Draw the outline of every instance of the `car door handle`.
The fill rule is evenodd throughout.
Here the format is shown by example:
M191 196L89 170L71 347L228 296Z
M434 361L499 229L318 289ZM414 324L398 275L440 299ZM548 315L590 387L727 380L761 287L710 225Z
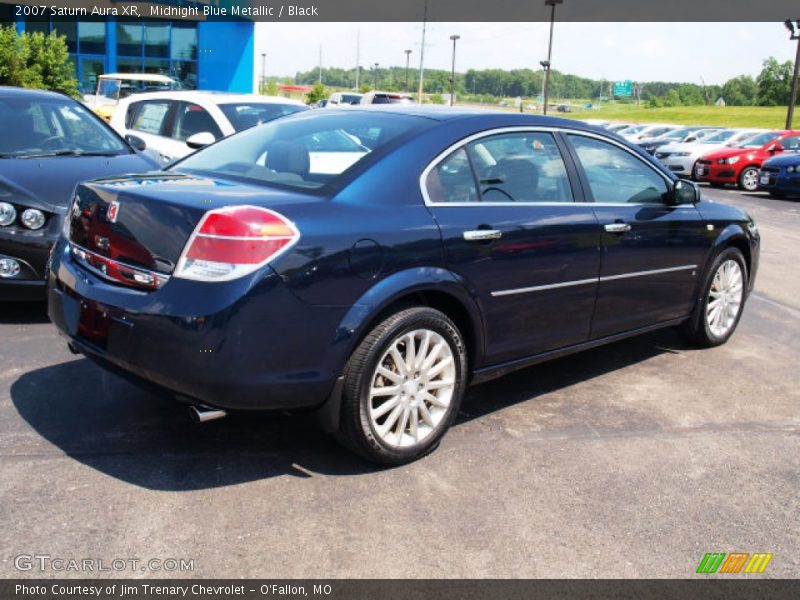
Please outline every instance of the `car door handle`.
M502 237L502 232L498 230L484 229L479 229L477 230L463 231L463 237L465 241L482 241L498 239Z
M612 223L604 225L604 227L606 232L615 233L623 233L631 231L631 225L627 223Z

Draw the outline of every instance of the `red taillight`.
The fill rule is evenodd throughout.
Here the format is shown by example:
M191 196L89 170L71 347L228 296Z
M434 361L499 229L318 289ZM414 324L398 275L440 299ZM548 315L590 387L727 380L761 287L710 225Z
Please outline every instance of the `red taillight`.
M252 273L275 258L296 243L300 235L294 224L281 215L268 209L252 206L232 206L207 212L198 224L177 264L174 275L176 277L201 281L228 281Z

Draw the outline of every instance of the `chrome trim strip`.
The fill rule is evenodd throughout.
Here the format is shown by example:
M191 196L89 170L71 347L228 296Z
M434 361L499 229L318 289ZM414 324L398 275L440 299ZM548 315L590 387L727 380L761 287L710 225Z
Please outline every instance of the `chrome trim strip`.
M498 297L528 293L596 283L600 283L608 281L675 272L685 270L696 269L698 265L683 265L681 266L636 272L586 279L536 286L506 290L495 291L491 292L491 297Z
M684 265L675 267L651 270L627 273L623 274L600 277L599 280L601 282L645 276L674 272L685 270L697 269L696 263L691 265Z
M591 279L586 279L531 287L490 292L493 297L497 297L520 294L553 289L576 286L580 285L593 284L598 282L598 278L589 278Z

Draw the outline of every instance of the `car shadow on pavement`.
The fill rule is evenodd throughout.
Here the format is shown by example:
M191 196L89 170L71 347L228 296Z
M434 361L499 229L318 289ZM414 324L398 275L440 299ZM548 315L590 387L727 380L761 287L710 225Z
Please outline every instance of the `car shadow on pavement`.
M85 357L22 374L11 386L11 398L19 414L40 435L70 457L109 476L145 488L166 491L187 491L233 485L277 476L356 475L381 471L381 467L370 465L340 447L333 439L320 432L310 414L232 413L225 418L198 426L190 421L187 408L168 397L151 394L100 368ZM470 389L455 427L511 405L538 397L661 354L685 348L673 332L659 332L529 368Z
M0 303L0 307L3 309L0 313L0 324L36 324L50 322L47 313L47 303L43 302L30 302L26 303L18 302L6 302Z

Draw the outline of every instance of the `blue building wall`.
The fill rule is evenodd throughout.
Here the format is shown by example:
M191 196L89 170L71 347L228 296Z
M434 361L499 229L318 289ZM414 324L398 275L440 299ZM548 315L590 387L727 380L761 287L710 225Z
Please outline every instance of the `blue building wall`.
M253 91L254 55L254 22L201 22L198 27L198 89L221 90L249 93Z

